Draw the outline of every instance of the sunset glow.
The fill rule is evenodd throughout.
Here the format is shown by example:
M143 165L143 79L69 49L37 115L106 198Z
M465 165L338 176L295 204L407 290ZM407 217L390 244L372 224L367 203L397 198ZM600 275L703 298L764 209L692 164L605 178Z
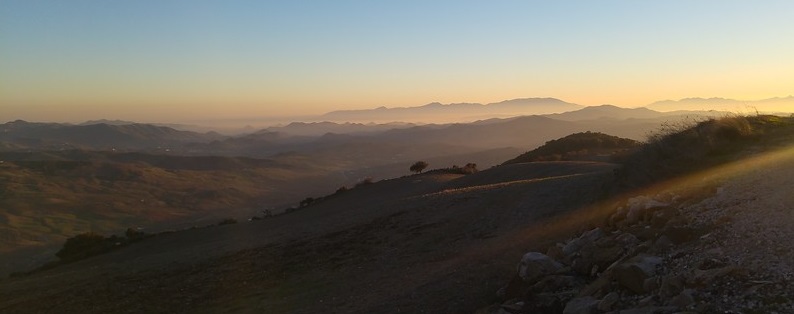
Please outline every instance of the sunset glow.
M5 121L17 119L72 122L103 118L158 122L321 114L332 110L423 105L435 101L443 103L470 102L488 103L523 97L552 97L583 105L612 104L627 107L645 106L659 100L693 97L719 97L743 100L756 100L793 95L792 84L794 80L794 20L794 3L785 1L745 2L703 1L671 1L652 3L625 1L575 1L571 2L507 1L497 3L473 1L402 1L388 4L365 1L344 1L299 3L276 1L34 1L10 0L0 2L0 117ZM770 107L765 109L794 112L791 107Z

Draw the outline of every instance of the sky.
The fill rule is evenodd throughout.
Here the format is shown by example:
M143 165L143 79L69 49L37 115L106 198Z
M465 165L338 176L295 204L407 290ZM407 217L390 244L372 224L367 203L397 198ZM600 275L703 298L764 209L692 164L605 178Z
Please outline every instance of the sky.
M78 0L0 0L0 121L15 120L73 122L104 118L154 122L167 122L317 114L340 109L417 106L429 103L490 102L529 97L553 97L583 105L610 104L627 107L643 106L659 100L692 97L719 97L748 100L794 95L794 1L464 1L272 1L138 0L134 1Z

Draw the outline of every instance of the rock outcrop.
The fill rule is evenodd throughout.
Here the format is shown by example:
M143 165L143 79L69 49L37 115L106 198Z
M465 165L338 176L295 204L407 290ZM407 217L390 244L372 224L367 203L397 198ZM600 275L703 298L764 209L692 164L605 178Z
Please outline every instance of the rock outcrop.
M788 281L764 280L763 272L751 271L739 261L746 257L727 256L722 248L729 244L715 236L733 233L724 222L729 220L720 214L715 214L713 204L720 194L705 199L684 201L677 196L668 193L651 197L643 196L630 199L610 216L604 226L587 231L565 242L549 247L546 254L532 252L525 254L520 263L516 278L501 291L502 304L483 313L682 313L688 312L704 313L734 309L754 310L760 312L794 313L792 296L785 293L793 288ZM775 288L782 288L782 294L776 295Z

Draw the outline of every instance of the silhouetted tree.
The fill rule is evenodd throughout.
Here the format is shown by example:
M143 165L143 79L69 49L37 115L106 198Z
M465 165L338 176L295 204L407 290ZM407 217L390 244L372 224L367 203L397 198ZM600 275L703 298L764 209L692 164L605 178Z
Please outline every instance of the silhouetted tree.
M465 174L469 174L474 173L478 171L476 163L467 163L461 170L461 172Z
M430 165L426 162L422 161L418 161L412 165L409 169L413 172L420 173Z
M315 198L311 197L307 197L299 203L299 207L305 207L310 205L316 201Z

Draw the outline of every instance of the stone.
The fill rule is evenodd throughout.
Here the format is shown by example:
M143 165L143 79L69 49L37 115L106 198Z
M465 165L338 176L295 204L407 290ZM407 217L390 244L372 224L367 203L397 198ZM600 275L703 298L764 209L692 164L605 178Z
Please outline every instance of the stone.
M542 253L536 252L529 252L523 256L518 267L518 275L525 283L534 283L541 278L545 276L559 272L564 266L548 256Z
M555 292L563 290L569 290L583 285L582 280L575 276L557 275L550 275L545 277L533 285L530 291L537 292Z
M510 313L514 313L520 311L524 308L526 302L514 299L513 299L501 305L501 309Z
M604 269L614 262L620 258L625 250L623 247L615 245L617 246L610 247L598 248L593 254L594 264L598 265L600 269Z
M592 233L587 233L578 239L577 245L581 245L576 253L570 257L570 264L572 269L579 274L587 276L595 276L597 273L606 269L614 262L621 258L628 249L613 235L606 236L598 229L594 229ZM633 240L624 236L623 240L630 242Z
M547 250L547 251L546 255L556 260L560 261L564 261L565 257L565 253L564 255L562 248L564 247L564 244L558 243L556 245L550 246Z
M663 207L665 208L660 208L654 211L651 215L650 221L650 225L654 228L661 229L671 220L678 215L676 208L671 207Z
M657 267L661 266L664 261L660 258L655 256L645 255L638 255L615 267L614 270L614 275L619 284L624 287L635 293L640 294L646 293L645 286L645 281L650 278L656 275L657 271Z
M634 235L630 233L623 233L615 237L615 241L619 244L626 248L637 246L637 245L642 242Z
M586 286L579 291L579 296L593 296L602 295L608 292L612 283L612 278L610 272L606 272Z
M626 223L630 225L635 224L641 221L645 220L646 213L652 212L657 209L662 208L669 206L669 204L657 201L649 197L645 196L637 196L639 197L632 198L628 200L627 205L628 211L626 215Z
M674 246L675 244L665 235L661 235L660 237L655 240L653 245L652 248L655 252L663 252L668 250Z
M563 247L563 254L570 257L577 253L584 247L592 245L596 242L595 241L604 236L603 230L599 228L595 228L582 234L581 236L571 241Z
M658 277L651 277L646 279L643 283L643 289L646 293L649 292L653 292L658 290L660 286L660 281Z
M652 305L656 300L655 296L651 295L640 299L637 303L637 305L640 307L644 307Z
M569 301L565 306L563 310L563 314L588 314L595 313L599 300L589 296L581 297L575 298Z
M611 292L604 296L602 300L600 300L597 306L598 311L607 312L611 311L616 303L620 301L620 295L616 292Z
M519 313L561 313L565 306L561 300L566 300L571 298L571 295L559 294L534 294L527 298L524 306Z
M668 275L662 278L660 289L660 295L664 297L672 297L682 292L685 286L685 282L684 277L678 274L671 274L673 275Z
M627 214L625 222L630 225L636 224L636 223L640 222L644 214L644 208L636 207L638 208L633 208L629 210L628 214Z
M685 309L689 306L693 304L694 304L695 301L691 294L691 291L682 291L682 292L673 298L669 301L669 305L674 306L680 309Z

